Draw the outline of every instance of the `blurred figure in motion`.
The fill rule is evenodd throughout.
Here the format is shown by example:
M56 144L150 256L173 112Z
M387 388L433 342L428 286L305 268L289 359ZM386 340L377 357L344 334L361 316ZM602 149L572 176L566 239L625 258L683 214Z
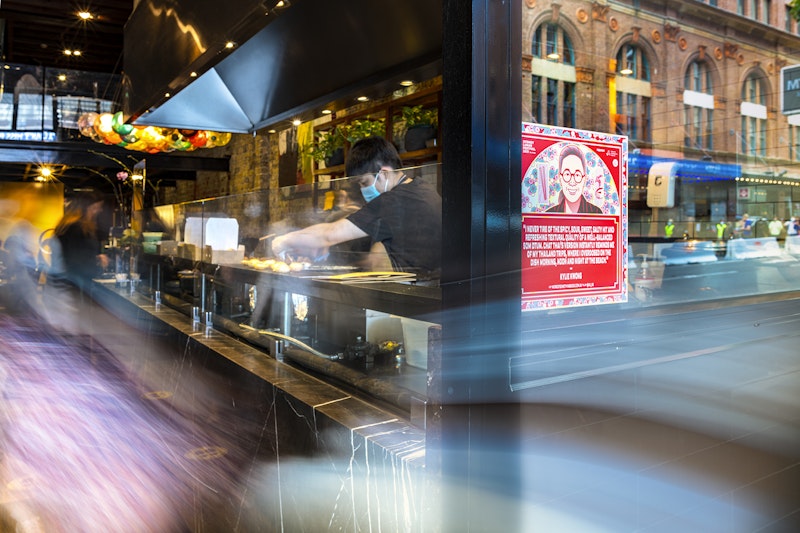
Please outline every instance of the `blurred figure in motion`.
M93 278L99 277L108 265L108 257L102 253L101 235L98 229L98 218L104 207L104 201L102 197L95 195L78 196L71 200L67 206L64 216L55 229L55 236L59 243L63 272L54 275L85 291Z
M88 332L89 316L80 310L85 297L90 293L92 279L99 277L108 265L108 257L103 253L98 222L98 218L104 207L103 197L93 194L73 198L66 207L65 213L53 232L53 236L39 246L47 245L49 258L48 265L44 266L45 272L45 281L41 301L36 301L32 308L53 327L65 332L79 333Z
M0 280L2 280L2 292L0 292L0 305L4 302L12 302L12 306L22 311L38 306L36 300L38 278L37 263L35 256L35 231L29 223L17 220L14 224L10 233L0 247Z

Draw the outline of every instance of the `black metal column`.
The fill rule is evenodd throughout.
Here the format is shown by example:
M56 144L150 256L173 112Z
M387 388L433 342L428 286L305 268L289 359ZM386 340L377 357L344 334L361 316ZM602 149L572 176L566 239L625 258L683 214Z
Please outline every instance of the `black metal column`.
M444 0L443 39L443 188L444 262L442 278L443 328L440 447L443 482L443 530L448 531L521 531L519 502L521 493L519 408L508 384L509 359L519 352L520 308L521 44L521 0Z

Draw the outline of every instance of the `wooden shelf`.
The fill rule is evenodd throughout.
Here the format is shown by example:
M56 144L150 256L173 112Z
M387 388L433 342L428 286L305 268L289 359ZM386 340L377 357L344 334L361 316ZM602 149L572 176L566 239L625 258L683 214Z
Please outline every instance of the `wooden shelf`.
M323 131L357 120L370 119L374 120L383 119L386 125L385 132L386 138L393 141L394 129L394 123L401 120L401 111L404 106L421 105L428 107L436 107L441 117L441 104L442 90L441 83L432 86L395 99L370 106L343 117L334 118L315 129L319 131ZM401 161L408 162L441 161L440 139L437 139L437 146L413 151L400 153ZM317 162L314 160L313 176L324 175L345 176L345 165L340 165L324 168L317 168ZM346 142L345 149L345 158L349 147Z

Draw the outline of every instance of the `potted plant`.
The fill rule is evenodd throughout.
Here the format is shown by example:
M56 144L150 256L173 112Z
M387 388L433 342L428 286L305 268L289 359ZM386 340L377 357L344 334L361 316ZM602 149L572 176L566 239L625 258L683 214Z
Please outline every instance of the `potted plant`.
M385 119L379 119L375 120L369 119L356 119L347 125L344 135L349 143L353 143L361 139L374 136L384 137L386 132Z
M328 167L344 164L344 149L345 137L343 129L340 125L329 130L315 131L314 136L314 141L308 149L308 154L314 159L318 161L324 161L327 168Z
M438 111L434 108L425 108L421 105L415 106L405 106L401 109L402 117L405 123L406 130L404 143L406 151L411 151L423 149L427 146L426 142L436 137L438 122Z

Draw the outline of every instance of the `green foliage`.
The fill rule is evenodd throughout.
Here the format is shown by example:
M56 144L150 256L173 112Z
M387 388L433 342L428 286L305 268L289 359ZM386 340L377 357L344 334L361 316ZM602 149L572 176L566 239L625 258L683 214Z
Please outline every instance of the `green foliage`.
M800 0L792 0L786 4L789 8L789 13L792 18L800 23Z
M419 125L429 125L435 128L438 126L438 111L434 108L425 108L421 105L415 106L404 106L401 111L407 129L408 128Z
M345 128L344 135L348 142L353 143L361 139L374 136L385 137L385 119L374 120L368 119L356 119L349 123Z
M314 142L308 147L307 152L312 158L318 161L322 161L329 157L338 149L344 147L345 139L345 134L341 126L329 130L315 131L314 136Z

